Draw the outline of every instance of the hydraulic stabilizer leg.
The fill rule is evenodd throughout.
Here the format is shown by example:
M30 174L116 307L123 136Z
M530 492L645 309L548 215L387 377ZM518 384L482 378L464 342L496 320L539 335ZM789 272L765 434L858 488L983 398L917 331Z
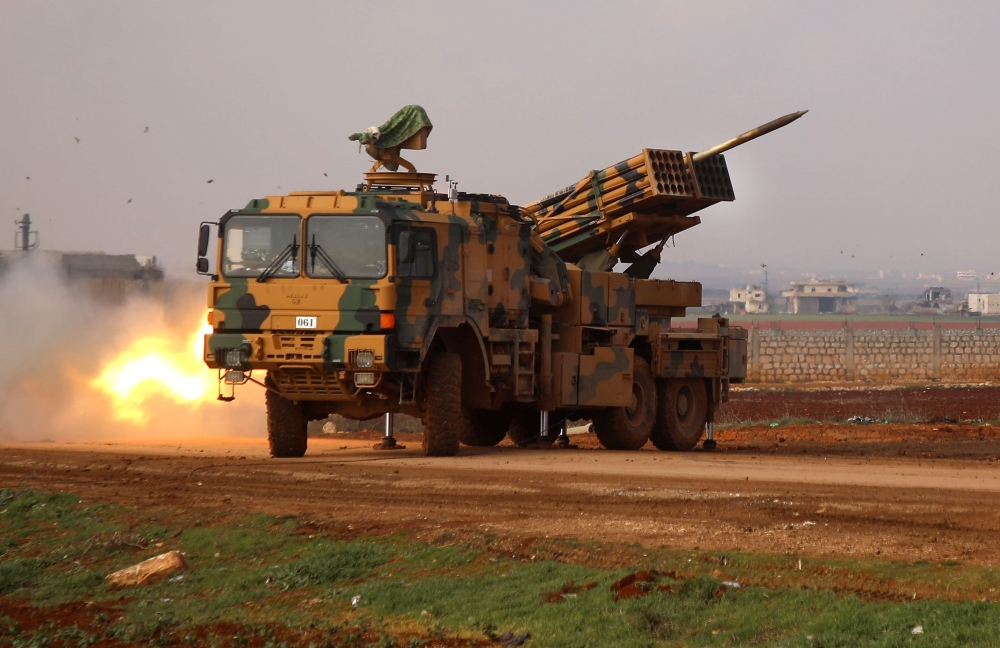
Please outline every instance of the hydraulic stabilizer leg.
M703 444L703 450L713 450L717 449L717 444L714 438L714 422L706 422L706 438Z
M382 442L374 446L375 449L391 450L398 449L405 449L405 445L399 445L394 437L394 414L391 412L387 412L385 416L385 423L384 434Z
M564 419L559 426L559 433L555 441L556 445L563 447L568 447L570 444L568 434L568 419Z

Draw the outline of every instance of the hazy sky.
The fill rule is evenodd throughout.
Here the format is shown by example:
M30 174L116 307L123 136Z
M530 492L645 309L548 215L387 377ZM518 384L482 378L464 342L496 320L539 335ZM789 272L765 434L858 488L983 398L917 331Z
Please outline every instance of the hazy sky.
M502 194L522 205L648 147L698 150L794 110L810 109L805 119L726 155L738 200L705 210L702 225L680 235L668 258L731 265L799 266L808 269L1000 270L997 215L1000 142L1000 2L534 2L56 2L0 0L0 215L0 248L12 245L13 220L28 211L38 223L44 248L156 254L177 275L192 274L198 224L263 195L308 189L353 188L371 163L346 136L382 122L403 104L422 104L435 125L427 150L408 156L421 170L453 175L462 190Z

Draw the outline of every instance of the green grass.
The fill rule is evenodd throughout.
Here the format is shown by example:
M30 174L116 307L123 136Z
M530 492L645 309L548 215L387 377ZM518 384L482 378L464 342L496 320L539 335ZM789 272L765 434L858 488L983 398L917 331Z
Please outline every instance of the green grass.
M1000 645L1000 569L963 564L808 558L757 553L689 551L541 538L525 551L510 550L522 542L495 536L466 537L456 546L432 546L405 535L362 537L343 535L343 524L323 526L292 517L229 517L222 513L169 511L155 514L80 502L72 495L0 490L0 611L0 645L89 645L99 640L122 645L296 645L415 646L428 639L459 636L484 646L503 631L531 632L530 646L797 646ZM106 574L175 547L185 552L192 567L181 577L139 589L110 591L103 582ZM648 595L616 601L611 584L636 570L657 570L660 575ZM60 605L88 601L90 617L61 622ZM555 594L569 583L594 583L598 586L565 599ZM46 622L33 624L13 609L23 600ZM722 587L722 581L738 581L741 587Z
M721 430L737 428L756 427L781 427L791 425L809 425L821 422L813 419L807 418L785 416L777 419L745 420L735 421L717 424L716 429Z

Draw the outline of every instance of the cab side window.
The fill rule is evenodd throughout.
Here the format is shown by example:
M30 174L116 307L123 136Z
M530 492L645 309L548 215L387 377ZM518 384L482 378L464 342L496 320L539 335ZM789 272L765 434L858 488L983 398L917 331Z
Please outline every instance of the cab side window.
M406 227L396 231L396 275L400 277L423 278L433 277L435 273L436 251L434 231L426 228Z

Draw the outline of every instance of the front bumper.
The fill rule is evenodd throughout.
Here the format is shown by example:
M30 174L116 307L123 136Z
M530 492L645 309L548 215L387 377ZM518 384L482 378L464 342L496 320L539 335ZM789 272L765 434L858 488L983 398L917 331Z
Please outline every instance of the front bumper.
M351 400L357 398L362 391L377 389L386 373L392 370L391 336L376 334L343 334L331 332L290 333L282 332L268 333L213 333L205 336L205 362L211 368L249 372L256 370L266 370L282 394L293 399Z

